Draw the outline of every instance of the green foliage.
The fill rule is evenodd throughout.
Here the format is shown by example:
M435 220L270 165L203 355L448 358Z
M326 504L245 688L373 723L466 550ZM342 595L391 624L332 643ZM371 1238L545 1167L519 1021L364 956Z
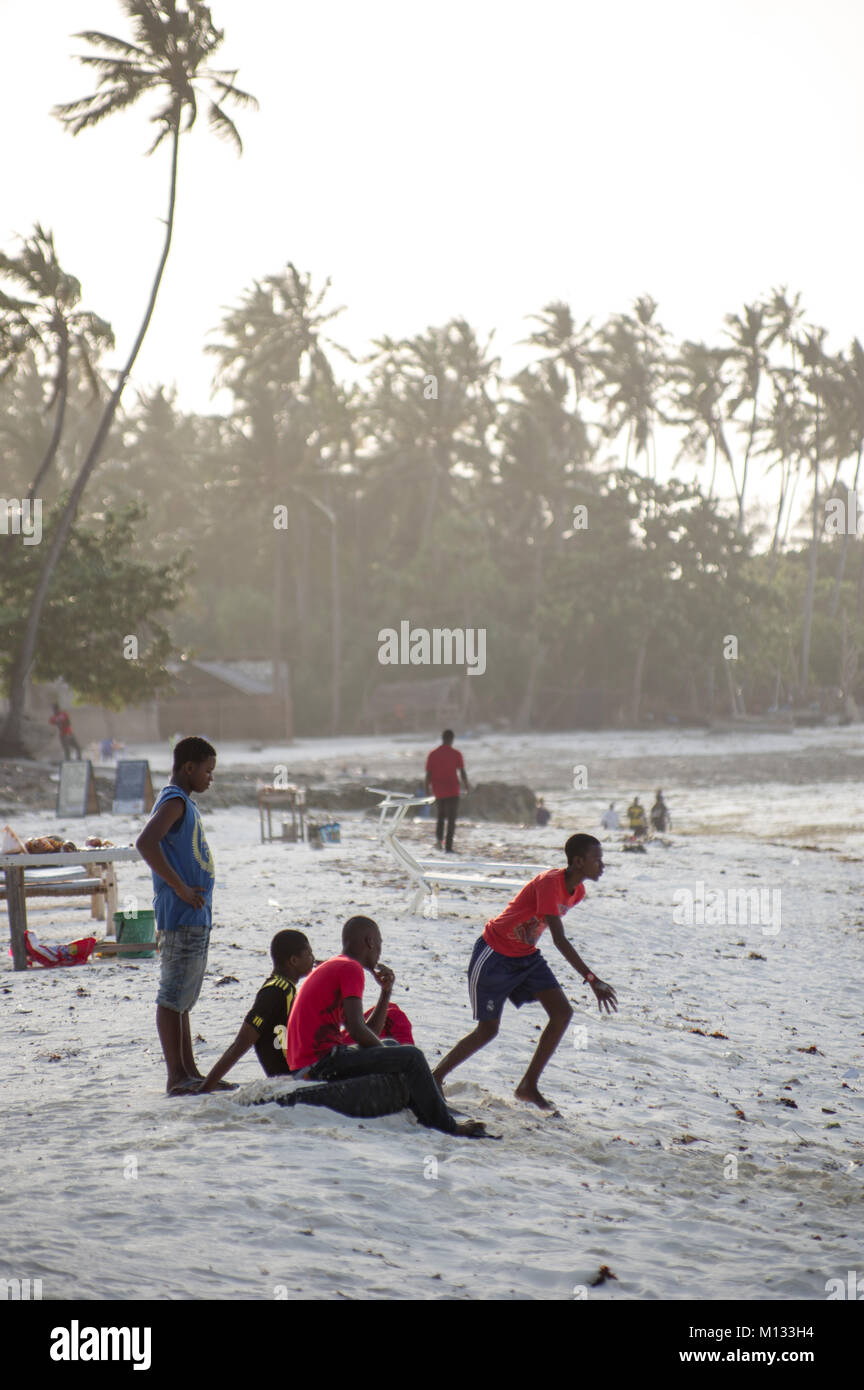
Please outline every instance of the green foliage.
M73 687L79 700L88 700L112 708L145 702L171 683L164 666L175 652L164 618L182 602L188 565L182 558L161 567L148 566L130 556L145 518L144 508L132 505L120 512L104 514L99 524L75 529L53 577L41 622L34 671L35 680L48 681L63 679ZM0 676L5 684L11 668L11 654L19 642L30 591L38 575L39 551L50 539L50 528L47 524L40 545L24 546L20 537L0 535ZM138 639L138 659L129 659L123 654L127 637Z
M810 484L824 508L829 459L844 497L843 466L858 476L864 444L864 349L828 355L822 330L801 326L799 302L781 289L727 318L725 343L672 343L649 296L595 328L555 302L536 315L529 343L536 356L511 379L503 381L489 345L461 318L404 339L380 338L352 384L339 380L341 349L330 338L329 283L317 287L291 264L254 284L223 317L212 352L230 407L223 415L189 415L163 387L140 395L119 420L73 543L52 585L37 654L37 676L69 679L80 695L116 704L155 692L171 643L205 658L287 659L298 730L309 733L354 726L366 695L379 681L406 676L378 664L378 631L388 626L485 628L488 676L471 682L475 716L533 724L578 722L585 698L611 722L729 712L729 675L743 709L811 699L801 682L801 645L809 643L808 682L832 701L860 689L857 653L864 647L862 542L817 526L808 548L784 539ZM44 450L44 411L56 371L41 339L15 340L16 310L7 300L7 372L0 384L0 433L18 493L22 496ZM72 476L89 421L87 373L70 358L66 426L48 495ZM2 608L7 650L13 648L35 563L12 538L3 544ZM774 526L746 529L747 466L758 456L770 462L779 487ZM707 487L656 472L658 446L669 463L685 457L712 468ZM731 476L736 503L733 517L713 496L718 474ZM122 660L122 636L143 635L139 665ZM722 653L730 635L738 641L738 660L729 664ZM274 525L274 508L285 508L285 525Z

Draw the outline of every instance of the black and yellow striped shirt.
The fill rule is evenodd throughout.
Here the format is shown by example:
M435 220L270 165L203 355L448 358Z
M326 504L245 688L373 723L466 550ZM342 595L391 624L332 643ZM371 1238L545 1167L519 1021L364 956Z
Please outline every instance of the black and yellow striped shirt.
M278 974L272 974L258 992L254 1004L244 1020L258 1031L259 1037L255 1044L255 1051L266 1074L272 1076L290 1074L285 1055L285 1035L288 1018L298 988L294 982Z

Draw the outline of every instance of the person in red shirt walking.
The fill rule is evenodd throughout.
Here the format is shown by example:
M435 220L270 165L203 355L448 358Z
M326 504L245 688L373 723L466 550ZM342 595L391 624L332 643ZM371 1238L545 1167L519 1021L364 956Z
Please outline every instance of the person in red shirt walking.
M514 1092L517 1098L549 1111L555 1107L537 1089L540 1076L564 1034L572 1016L572 1007L536 943L548 925L555 946L593 991L600 1011L617 1011L616 991L593 974L566 938L561 917L585 897L584 879L598 881L603 872L602 846L592 835L576 834L569 838L564 847L567 869L546 870L527 883L497 917L488 921L474 948L468 970L469 993L477 1026L444 1057L432 1073L439 1087L447 1074L496 1037L504 1004L508 998L517 1008L534 1001L540 1002L549 1017L527 1071Z
M63 752L64 760L71 760L72 750L74 750L79 761L82 756L81 749L71 727L71 722L68 712L60 708L55 701L52 706L53 712L49 722L57 728Z
M442 732L442 743L430 752L426 760L425 780L426 796L433 795L436 799L437 818L436 841L438 849L453 853L453 840L460 795L459 777L466 793L470 790L461 753L453 747L454 735L453 730L447 729Z

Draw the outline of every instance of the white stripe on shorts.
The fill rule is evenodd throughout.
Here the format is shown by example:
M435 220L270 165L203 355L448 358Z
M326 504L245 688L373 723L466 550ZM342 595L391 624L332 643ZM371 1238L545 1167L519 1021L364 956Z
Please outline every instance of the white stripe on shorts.
M487 944L484 951L480 953L474 967L469 976L469 996L472 1006L473 1015L476 1017L478 1013L477 1000L477 989L480 973L484 965L493 952L493 948Z

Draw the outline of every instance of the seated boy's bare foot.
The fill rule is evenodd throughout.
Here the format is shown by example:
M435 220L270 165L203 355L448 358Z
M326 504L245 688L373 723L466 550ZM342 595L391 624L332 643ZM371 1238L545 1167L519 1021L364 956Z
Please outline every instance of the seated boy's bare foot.
M456 1134L464 1137L489 1138L500 1138L500 1136L495 1136L488 1133L484 1123L479 1121L465 1121L458 1124L455 1131Z
M516 1098L526 1103L532 1104L551 1114L558 1115L561 1114L552 1103L540 1093L536 1085L527 1085L521 1082L515 1092Z

